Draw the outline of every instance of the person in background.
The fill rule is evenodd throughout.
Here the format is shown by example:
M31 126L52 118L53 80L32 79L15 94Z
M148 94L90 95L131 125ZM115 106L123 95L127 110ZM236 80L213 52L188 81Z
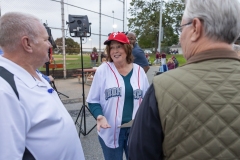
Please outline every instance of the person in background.
M158 50L156 53L156 57L155 55L156 59L156 64L160 64L161 60L160 52Z
M168 70L171 70L175 68L175 65L173 60L171 59L173 58L169 58L167 64Z
M186 64L173 70L154 77L153 82L146 94L136 115L129 137L129 160L162 160L166 159L171 160L218 160L238 160L240 156L239 148L240 144L240 114L239 110L240 94L240 60L236 52L232 50L232 45L239 36L240 30L240 23L239 19L240 11L240 2L236 0L187 0L180 27L177 27L180 33L180 40L183 51L184 58L188 61Z
M145 53L145 56L148 61L149 59L149 54L147 53Z
M160 54L161 58L161 64L159 68L159 72L163 73L164 72L168 71L168 68L166 62L166 55L163 51L161 55Z
M96 53L96 63L98 63L99 56L97 52Z
M59 160L84 160L84 156L81 144L75 126L71 117L62 103L57 94L46 80L36 70L46 62L49 61L48 51L51 46L48 34L40 19L28 14L17 12L9 12L0 17L0 45L3 49L4 55L0 57L0 103L1 101L0 110L0 160L27 159L33 159L48 160L52 159Z
M3 52L0 46L0 56L4 55L3 54Z
M175 67L176 69L179 65L179 63L175 56L172 56L172 60L174 61Z
M136 42L136 37L135 33L131 32L130 31L127 35L128 38L133 47L132 53L134 57L134 63L135 63L139 65L144 69L144 70L146 74L149 69L149 64L145 56L145 55L144 51L140 48Z
M98 52L97 54L97 49L94 47L91 54L90 55L91 61L91 65L92 67L96 67L96 62L97 56Z
M102 148L105 160L123 160L123 152L125 152L126 158L128 160L128 135L131 127L120 128L121 125L129 122L134 119L135 115L149 85L147 77L142 67L134 63L133 64L132 47L128 39L124 33L116 32L112 32L104 43L106 45L107 57L107 61L99 66L94 76L92 84L86 102L87 100L91 112L97 120L97 129L99 137L98 137Z
M104 56L102 59L102 63L107 62L107 60Z
M101 61L102 63L102 59L107 57L106 56L105 49L103 53L102 51L100 57L101 57Z

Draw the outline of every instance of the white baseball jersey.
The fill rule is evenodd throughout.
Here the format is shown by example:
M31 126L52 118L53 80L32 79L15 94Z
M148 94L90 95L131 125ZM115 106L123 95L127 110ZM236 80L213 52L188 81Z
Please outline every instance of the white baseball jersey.
M119 126L121 125L122 119L122 114L124 105L125 97L125 87L123 77L120 75L113 62L107 62L99 66L94 76L94 78L87 98L87 102L92 103L98 103L101 105L103 113L111 127L107 129L101 129L98 133L108 147L112 148L116 148L119 146L118 141L120 130ZM144 96L149 86L149 83L146 75L143 69L138 65L133 63L133 72L130 81L133 89L134 99L134 106L133 110L132 119L134 119L135 115Z

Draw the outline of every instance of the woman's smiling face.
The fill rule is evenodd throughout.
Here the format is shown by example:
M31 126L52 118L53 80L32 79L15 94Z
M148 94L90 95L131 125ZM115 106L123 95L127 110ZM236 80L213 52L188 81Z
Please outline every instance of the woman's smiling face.
M114 63L119 63L126 62L126 59L127 55L124 49L124 45L123 44L116 41L111 41L110 46L110 55Z

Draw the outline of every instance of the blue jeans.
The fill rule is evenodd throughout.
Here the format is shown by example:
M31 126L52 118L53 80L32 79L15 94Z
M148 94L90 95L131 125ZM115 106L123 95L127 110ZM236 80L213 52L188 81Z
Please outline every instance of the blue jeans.
M99 140L100 143L102 148L105 160L123 160L123 150L125 153L126 159L128 159L128 147L127 142L128 144L128 139L130 128L122 128L120 129L119 140L119 147L117 148L110 148L106 146L104 142L100 136L98 136Z
M91 60L91 65L92 67L96 67L96 60Z

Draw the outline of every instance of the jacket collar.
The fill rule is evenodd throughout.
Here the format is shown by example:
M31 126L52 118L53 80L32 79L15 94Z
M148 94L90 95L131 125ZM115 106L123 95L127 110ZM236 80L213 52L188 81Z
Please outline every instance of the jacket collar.
M240 59L236 52L232 50L224 49L212 49L214 50L209 50L202 52L199 53L193 56L188 59L186 64L185 65L193 63L195 63L207 60L216 59L234 59L240 61Z

